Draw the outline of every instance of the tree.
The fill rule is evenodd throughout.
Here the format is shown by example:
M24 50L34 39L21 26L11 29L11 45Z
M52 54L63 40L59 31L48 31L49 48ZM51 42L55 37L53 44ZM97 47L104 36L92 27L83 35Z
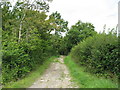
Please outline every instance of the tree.
M63 38L62 33L64 33L68 31L68 27L66 26L68 26L68 22L63 19L62 18L60 14L61 13L56 12L54 13L53 13L49 16L48 23L50 23L49 29L48 33L50 33L54 31L54 33L51 37L51 40L53 47L57 54L61 54L62 51L60 51L64 49L62 48L61 47Z
M55 33L53 34L57 35L61 35L62 32L67 32L68 30L68 26L67 28L68 24L68 21L66 21L63 19L61 17L60 13L59 13L56 11L57 12L53 13L49 16L49 20L51 27L50 31L48 32L55 31Z
M64 41L68 44L66 45L67 51L67 53L70 52L71 48L78 44L78 43L82 41L88 37L92 36L96 34L96 30L95 32L94 27L91 23L84 23L80 21L79 21L74 25L73 25L67 33L65 37L64 36Z
M49 24L47 19L46 21L47 16L45 11L44 10L39 11L34 9L28 8L30 6L24 2L17 2L15 6L14 6L12 10L10 9L11 5L10 2L6 2L2 4L2 10L3 12L2 16L3 20L2 29L2 36L3 34L2 41L2 47L3 51L2 60L3 58L2 65L2 72L3 84L12 80L17 80L23 77L29 72L34 69L35 65L41 65L45 60L47 58L51 55L53 55L52 53L54 49L52 48L52 44L50 40L51 35L52 34L48 33L49 29Z

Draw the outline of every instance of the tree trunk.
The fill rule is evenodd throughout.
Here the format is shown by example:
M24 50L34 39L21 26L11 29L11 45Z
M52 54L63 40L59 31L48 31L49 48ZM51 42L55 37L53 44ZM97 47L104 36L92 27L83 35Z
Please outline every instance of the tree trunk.
M22 34L22 24L25 17L25 13L21 21L20 22L19 35L18 43L19 42L20 42Z

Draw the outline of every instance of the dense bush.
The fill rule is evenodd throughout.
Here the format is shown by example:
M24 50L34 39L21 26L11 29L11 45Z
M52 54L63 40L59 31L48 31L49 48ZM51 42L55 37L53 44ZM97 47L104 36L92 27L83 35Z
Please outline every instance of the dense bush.
M31 70L30 61L30 57L29 59L28 54L25 53L23 48L20 48L19 44L18 46L16 42L8 42L7 45L9 46L5 47L2 48L4 48L3 55L2 68L3 82L6 82L10 80L14 80L18 78L22 77L28 72Z
M52 39L50 38L54 36L49 32L55 29L51 29L52 25L48 24L52 21L53 23L55 17L53 17L51 21L51 19L46 19L47 17L45 10L48 9L46 10L50 9L46 7L49 6L44 2L42 7L41 5L41 10L35 10L30 8L26 9L26 7L29 7L27 2L25 0L24 2L18 1L11 11L11 6L10 2L8 2L2 3L2 20L3 18L2 27L2 54L3 52L2 59L2 74L3 84L9 83L11 81L15 81L20 79L24 77L31 71L36 68L37 65L39 65L43 64L45 60L51 56L56 54L56 52L54 49ZM35 6L36 5L38 4L34 2Z
M47 41L40 40L35 42L29 43L30 44L23 42L25 43L12 42L14 41L10 42L6 42L8 43L4 42L3 45L4 45L3 50L4 48L3 52L3 56L2 60L3 58L2 65L2 73L3 83L4 83L8 82L12 80L13 81L17 80L23 77L29 72L35 68L35 66L39 64L40 66L50 55L51 51L48 51L52 49L53 48L49 49L47 48L51 47L47 45L46 42Z
M80 43L76 46L73 49L72 47L71 55L74 60L78 63L82 65L86 66L91 69L92 72L97 73L104 73L108 72L115 75L119 75L120 60L119 62L118 57L118 37L117 39L116 35L111 34L111 33L106 35L106 34L102 33L104 34L98 34L92 37L87 38L87 39Z

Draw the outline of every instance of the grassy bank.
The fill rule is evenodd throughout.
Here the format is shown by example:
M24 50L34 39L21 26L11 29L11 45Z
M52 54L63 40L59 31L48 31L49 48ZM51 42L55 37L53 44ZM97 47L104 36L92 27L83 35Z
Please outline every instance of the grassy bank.
M37 79L38 78L42 75L44 71L48 68L50 64L56 57L57 56L54 56L45 61L43 65L39 66L39 64L36 69L37 70L35 70L30 73L29 74L29 75L22 79L16 82L12 82L8 84L5 85L4 88L27 88L33 84Z
M85 68L78 66L73 60L72 61L70 56L67 56L64 60L65 64L66 64L70 71L71 76L73 77L73 81L77 83L78 84L80 88L118 88L118 87L117 83L111 82L113 81L100 77L102 78L98 78L98 77L87 72L84 72Z

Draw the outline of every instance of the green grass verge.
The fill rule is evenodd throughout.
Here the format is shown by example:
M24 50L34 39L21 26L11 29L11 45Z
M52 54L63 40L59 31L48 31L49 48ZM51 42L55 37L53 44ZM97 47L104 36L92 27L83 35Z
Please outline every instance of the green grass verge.
M52 61L56 58L58 57L56 56L54 56L50 58L44 62L44 64L37 67L36 70L35 70L31 72L24 78L18 81L9 83L10 84L6 84L3 88L27 88L31 86L44 72L49 66Z
M118 84L111 81L111 80L103 78L104 77L99 78L96 76L90 73L86 72L84 72L85 68L83 67L78 66L78 64L77 64L72 60L70 56L67 56L64 60L65 64L66 64L70 71L70 74L73 79L73 81L77 83L80 88L118 88Z

